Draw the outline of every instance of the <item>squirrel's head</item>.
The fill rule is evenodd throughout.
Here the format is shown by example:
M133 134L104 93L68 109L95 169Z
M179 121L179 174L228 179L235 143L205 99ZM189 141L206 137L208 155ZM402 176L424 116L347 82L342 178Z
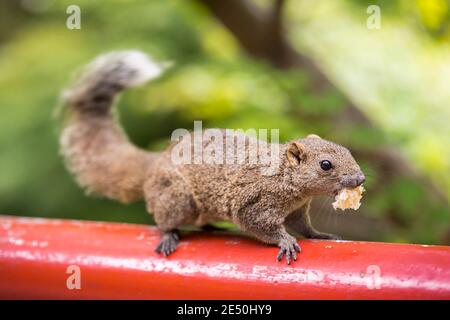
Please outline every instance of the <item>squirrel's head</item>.
M305 138L293 141L287 144L286 155L291 173L292 183L302 187L304 192L311 196L320 195L334 195L344 188L354 188L364 183L365 177L363 173L348 149L332 142L323 139L316 135L312 134Z

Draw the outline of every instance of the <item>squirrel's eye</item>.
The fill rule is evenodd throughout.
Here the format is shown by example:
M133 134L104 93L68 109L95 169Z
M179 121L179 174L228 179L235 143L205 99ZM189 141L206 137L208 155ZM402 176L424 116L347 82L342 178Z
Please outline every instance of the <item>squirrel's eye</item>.
M320 162L320 166L323 170L327 171L331 169L332 168L332 164L331 162L327 160L324 160Z

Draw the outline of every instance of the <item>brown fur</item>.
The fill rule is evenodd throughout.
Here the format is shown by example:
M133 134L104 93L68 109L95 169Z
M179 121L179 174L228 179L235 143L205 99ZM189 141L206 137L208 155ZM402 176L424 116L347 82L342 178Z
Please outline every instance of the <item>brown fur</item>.
M284 144L279 145L279 167L273 175L265 175L260 171L264 164L174 164L171 157L175 143L160 153L153 153L138 149L130 143L111 112L110 107L117 92L129 86L127 77L132 79L138 71L127 65L127 55L113 54L106 58L100 67L96 64L87 70L76 86L68 91L66 102L72 114L70 121L63 131L61 137L61 149L69 168L77 178L78 183L90 192L126 203L144 199L158 226L165 235L157 251L167 255L174 251L178 238L175 232L180 226L187 224L203 225L218 220L228 220L233 222L241 229L250 233L263 242L280 246L279 258L285 254L289 264L291 256L295 259L299 249L295 238L286 231L286 227L296 233L310 238L337 239L334 235L319 232L310 225L309 208L312 197L320 195L333 195L342 188L361 184L364 177L358 165L346 148L313 135ZM332 161L333 169L326 171L319 166L322 160ZM246 137L245 151L254 147L252 138Z

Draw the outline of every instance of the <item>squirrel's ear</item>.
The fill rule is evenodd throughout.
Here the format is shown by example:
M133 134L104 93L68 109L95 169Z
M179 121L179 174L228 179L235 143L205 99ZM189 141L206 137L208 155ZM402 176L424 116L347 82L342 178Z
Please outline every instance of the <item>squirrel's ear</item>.
M306 136L308 137L306 138L314 138L321 139L321 137L315 134L310 134Z
M300 162L306 158L306 152L305 147L303 144L296 141L294 141L289 143L287 150L287 158L290 163L292 166L296 166L300 164Z

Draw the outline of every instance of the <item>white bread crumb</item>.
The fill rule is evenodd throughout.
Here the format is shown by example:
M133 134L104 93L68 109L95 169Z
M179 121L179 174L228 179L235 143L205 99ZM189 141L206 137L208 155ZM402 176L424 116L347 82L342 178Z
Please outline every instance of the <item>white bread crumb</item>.
M362 197L362 194L365 190L362 185L357 187L352 189L347 188L343 189L336 195L335 200L332 205L335 210L338 208L342 210L351 209L358 210L361 204L360 201Z

